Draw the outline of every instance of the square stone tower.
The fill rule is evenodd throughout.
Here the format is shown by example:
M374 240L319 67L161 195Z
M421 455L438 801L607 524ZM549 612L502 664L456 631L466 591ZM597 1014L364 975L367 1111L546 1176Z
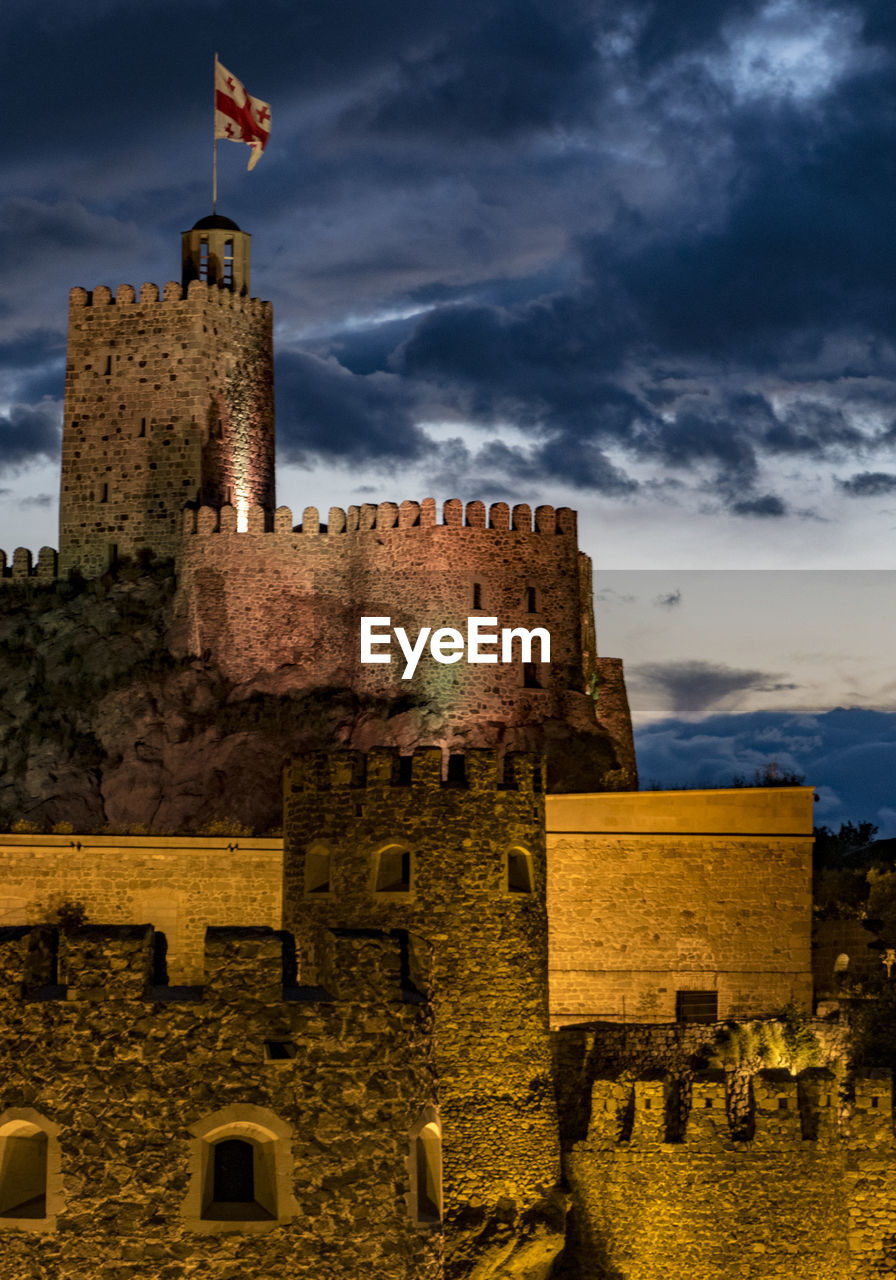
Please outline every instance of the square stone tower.
M159 556L173 556L179 541L182 509L189 504L234 505L240 528L245 528L249 506L260 505L272 516L275 504L272 305L249 297L250 236L230 220L217 215L202 219L182 237L182 283L166 283L160 299L158 286L144 283L138 298L132 285L119 285L114 298L109 288L71 290L60 499L60 571L77 570L94 577L122 556L149 549Z

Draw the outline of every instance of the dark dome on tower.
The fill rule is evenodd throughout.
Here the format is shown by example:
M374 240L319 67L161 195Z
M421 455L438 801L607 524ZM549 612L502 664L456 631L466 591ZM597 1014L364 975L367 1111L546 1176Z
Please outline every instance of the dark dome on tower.
M238 231L241 230L234 221L221 215L214 214L204 217L195 223L192 230L207 230L214 229Z

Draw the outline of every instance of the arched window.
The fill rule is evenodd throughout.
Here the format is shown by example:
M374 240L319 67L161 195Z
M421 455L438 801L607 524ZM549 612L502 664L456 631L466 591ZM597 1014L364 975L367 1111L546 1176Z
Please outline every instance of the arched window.
M516 848L508 851L506 855L506 869L505 887L507 892L511 894L531 894L533 890L532 862L530 854L522 849Z
M2 1148L0 1168L0 1216L7 1218L44 1218L46 1214L47 1151L48 1147L47 1134L33 1124L21 1121L8 1124L0 1141Z
M324 845L312 844L307 850L305 860L304 887L306 894L328 894L331 890L331 853Z
M849 967L850 959L847 954L842 953L837 956L834 965L834 973L835 977L843 977L847 972Z
M412 886L413 864L411 851L401 846L391 845L379 851L375 860L375 888L377 893L410 893Z
M412 1220L422 1226L435 1226L440 1224L442 1216L442 1183L441 1128L435 1108L427 1108L411 1130L409 1161L411 1180L410 1208Z
M270 1139L225 1137L212 1144L211 1158L208 1162L202 1217L208 1221L244 1221L274 1219L276 1215L276 1201L270 1167Z
M0 1229L13 1226L17 1229L43 1231L56 1229L56 1216L61 1206L59 1145L57 1139L58 1127L30 1108L8 1110L0 1116Z
M234 1231L254 1232L263 1231L294 1216L296 1208L291 1191L292 1160L290 1128L271 1111L251 1104L233 1104L192 1126L191 1179L183 1213L192 1230L207 1233Z

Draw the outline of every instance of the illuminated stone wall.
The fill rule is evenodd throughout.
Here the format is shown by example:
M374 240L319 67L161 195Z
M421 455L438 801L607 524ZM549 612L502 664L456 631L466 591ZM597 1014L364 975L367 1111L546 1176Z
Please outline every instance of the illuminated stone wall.
M89 923L149 923L167 937L170 981L179 984L202 983L204 938L207 926L257 925L281 927L282 840L272 839L192 837L139 837L0 834L0 926L47 922L63 900L84 903Z
M811 1001L811 921L812 787L552 796L550 806L548 861L552 1019L555 1025L596 1019L675 1022L677 990L717 992L719 1018L773 1015L792 999L805 1008Z
M544 805L539 766L528 756L511 757L507 786L497 780L494 752L468 751L463 781L441 782L442 752L425 748L414 753L407 776L401 773L397 753L386 750L302 758L287 772L285 794L284 925L300 936L310 925L409 929L428 945L411 959L431 986L444 1147L446 1248L450 1275L465 1275L474 1258L506 1245L559 1176L559 1152L547 1018L547 924L545 912ZM379 859L392 845L407 851L410 862L405 890L378 891ZM531 893L508 890L507 853L516 849L530 861ZM313 875L314 858L330 857L328 888L321 892Z
M334 685L363 695L426 702L427 724L418 726L418 739L454 747L508 744L515 749L547 749L541 725L556 720L575 736L584 759L590 747L604 754L578 779L593 786L628 787L636 784L630 720L618 671L597 669L592 623L581 602L591 589L590 561L577 550L575 513L541 506L534 515L528 506L493 505L488 513L481 502L446 501L439 524L433 500L331 510L323 526L316 509L307 508L297 529L288 507L276 511L273 532L266 532L262 512L249 512L249 532L239 534L234 510L188 512L180 565L178 652L209 654L236 682L265 671L296 688ZM469 616L498 617L498 627L546 628L551 635L551 661L537 667L538 688L527 687L518 650L511 664L439 664L427 651L410 681L401 679L406 664L393 637L391 665L360 662L361 616L389 617L413 639L421 628L454 627L465 635ZM596 739L595 697L602 679L614 694L602 746Z
M81 929L61 940L60 986L39 988L51 978L47 930L0 929L0 1119L36 1112L57 1128L59 1174L47 1219L0 1216L0 1255L5 1280L155 1277L176 1280L200 1274L214 1280L277 1276L289 1280L347 1280L369 1274L394 1280L436 1280L440 1275L441 1230L411 1219L410 1130L435 1104L428 1005L403 998L401 940L375 934L331 939L333 988L326 994L289 985L289 940L268 930L210 931L202 993L152 986L153 935L145 926ZM277 1148L276 1218L241 1222L201 1217L200 1126L235 1124L234 1136L262 1135ZM286 1045L289 1056L271 1057L270 1044Z
M891 1080L887 1072L856 1080L855 1103L839 1115L836 1082L830 1071L812 1069L795 1079L783 1071L760 1072L752 1081L746 1109L733 1109L723 1072L710 1072L694 1080L684 1127L678 1126L670 1081L654 1077L626 1084L613 1080L594 1080L586 1136L568 1145L563 1161L574 1199L574 1225L561 1274L564 1280L688 1280L738 1276L739 1280L882 1280L893 1273L896 1197Z
M274 445L271 305L193 280L186 292L174 281L165 286L161 301L157 285L143 284L137 300L133 286L121 284L113 297L109 288L72 289L70 302L60 505L60 571L76 568L89 577L106 570L113 546L121 556L148 547L161 557L175 554L184 504L233 502L244 524L250 504L274 510Z

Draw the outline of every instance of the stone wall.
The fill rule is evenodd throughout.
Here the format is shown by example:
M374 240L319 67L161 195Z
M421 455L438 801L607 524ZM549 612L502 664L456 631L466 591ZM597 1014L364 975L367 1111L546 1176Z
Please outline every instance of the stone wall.
M559 1152L547 1015L547 922L545 914L544 800L541 764L522 754L508 759L507 784L498 780L495 752L467 751L464 774L443 784L441 751L424 748L407 759L404 773L397 753L383 749L302 758L287 772L284 823L284 924L300 937L313 925L408 929L428 945L411 959L415 971L428 974L433 997L436 1070L439 1076L444 1145L446 1255L449 1275L467 1276L474 1262L509 1249L524 1223L535 1226L544 1197L559 1178ZM404 850L408 858L404 888L379 888L381 861L391 850ZM508 854L514 851L528 863L528 892L508 882ZM320 889L320 865L327 865L327 889Z
M753 1080L747 1107L748 1126L731 1127L731 1098L723 1072L710 1072L694 1080L685 1129L670 1133L670 1081L654 1077L626 1084L610 1078L593 1082L587 1136L569 1144L563 1160L574 1200L574 1224L561 1275L567 1280L703 1280L722 1276L742 1280L882 1280L894 1271L893 1234L896 1223L892 1089L888 1072L856 1080L854 1101L841 1118L833 1073L815 1068L794 1078L781 1071L760 1072Z
M202 983L204 940L207 926L258 925L281 927L282 841L246 838L70 836L0 834L0 926L47 922L62 901L81 901L86 907L88 922L106 924L147 923L164 933L168 946L169 977L174 984Z
M214 930L209 933L202 991L153 987L153 935L145 926L81 929L61 939L60 975L68 985L52 985L47 930L0 929L0 1133L34 1119L49 1135L50 1172L45 1218L0 1214L0 1261L7 1280L87 1280L179 1279L201 1274L215 1280L274 1275L294 1280L351 1280L368 1273L396 1280L434 1280L441 1274L439 1225L419 1224L412 1215L411 1134L421 1117L436 1114L428 1005L402 993L402 939L371 933L331 939L334 994L290 985L290 940L269 930ZM255 1189L264 1211L206 1208L212 1143L229 1136L252 1141L269 1176L256 1167Z
M169 281L160 300L158 286L144 283L137 298L133 286L119 285L114 298L109 288L72 289L70 301L60 504L60 567L64 573L75 566L88 577L103 572L115 554L132 554L146 546L162 557L175 554L184 504L233 502L244 525L250 504L274 508L274 445L271 305L193 280L187 290Z
M719 1018L777 1013L793 994L803 1003L808 999L810 930L808 882L811 836L782 834L785 827L806 823L807 789L746 789L734 792L646 793L545 797L551 1017L554 1026L625 1014L628 1022L674 1022L676 989L703 984L719 992ZM283 847L281 839L186 837L49 836L0 834L0 923L32 923L55 895L83 900L91 920L107 923L141 919L165 931L177 980L195 981L202 964L202 938L206 925L281 923ZM702 803L718 808L713 822L704 814L703 825L725 826L728 832L650 834L659 800L680 823L695 828ZM718 966L697 967L691 959L699 929ZM658 943L644 923L661 917ZM593 828L574 835L570 825ZM598 830L616 824L621 833ZM365 904L357 899L358 920Z
M426 731L416 738L462 750L465 744L552 751L555 740L572 739L576 749L561 753L556 773L568 772L566 755L580 755L578 785L628 788L636 785L631 726L617 671L597 676L592 623L582 612L583 583L591 585L590 561L577 551L575 512L544 506L533 512L526 505L493 504L488 513L481 502L446 501L438 524L434 501L331 509L323 525L315 508L307 508L296 528L289 508L278 509L270 532L261 509L249 511L247 532L241 534L234 509L186 512L186 530L179 558L177 653L210 655L230 679L242 682L263 672L293 688L332 686L406 705L421 704ZM513 662L440 664L426 651L411 679L401 678L406 664L394 638L390 664L360 662L361 616L387 617L414 639L421 628L453 627L466 636L468 617L497 617L497 628L544 628L551 634L550 662L540 662L540 643L534 642L532 669L527 670L517 643ZM593 683L607 676L609 720L596 720Z
M718 1018L772 1015L792 999L805 1008L811 1001L811 908L812 788L767 788L552 797L548 847L548 911L550 924L551 1004L553 1025L597 1019L674 1022L677 991L716 992Z

